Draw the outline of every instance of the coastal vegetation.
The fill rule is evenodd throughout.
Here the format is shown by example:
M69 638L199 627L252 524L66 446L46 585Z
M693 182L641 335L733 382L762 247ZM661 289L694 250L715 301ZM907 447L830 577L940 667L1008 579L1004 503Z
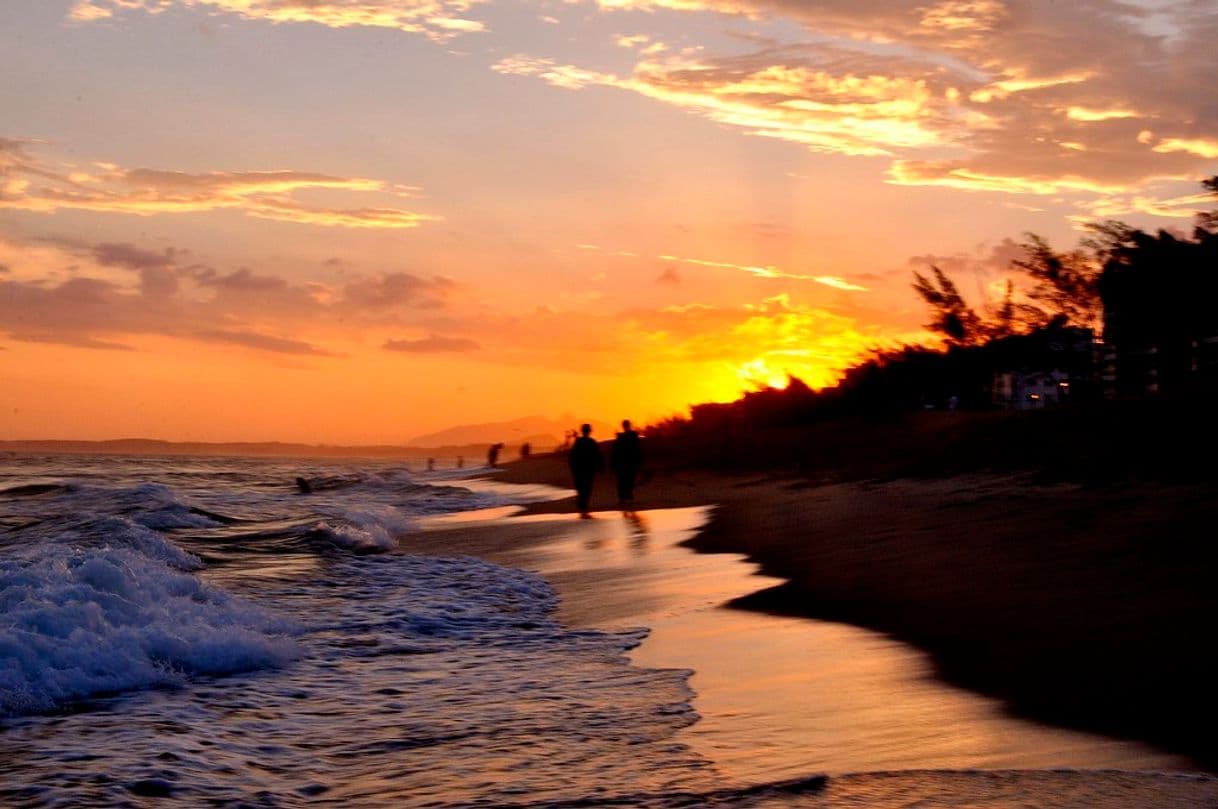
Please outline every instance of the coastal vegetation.
M816 390L793 377L785 387L750 391L733 402L694 405L689 416L652 424L647 433L653 456L681 464L724 469L773 469L818 478L842 480L927 474L1035 469L1052 478L1089 480L1122 478L1193 479L1212 477L1215 468L1206 460L1218 447L1212 416L1218 386L1218 212L1202 212L1191 235L1161 230L1153 234L1114 220L1092 225L1078 247L1061 253L1036 234L1027 234L998 300L969 304L950 274L933 265L928 273L914 272L913 287L929 308L928 328L942 338L939 345L911 345L875 352L847 371L834 386ZM1203 182L1211 200L1218 192L1218 176Z

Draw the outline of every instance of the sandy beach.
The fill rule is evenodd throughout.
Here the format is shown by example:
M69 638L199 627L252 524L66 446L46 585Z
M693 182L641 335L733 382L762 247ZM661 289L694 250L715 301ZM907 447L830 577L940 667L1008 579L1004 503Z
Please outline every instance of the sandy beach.
M1217 760L1213 741L1215 653L1209 626L1218 603L1211 585L1215 559L1210 527L1218 511L1210 487L1139 484L1092 488L1066 484L1036 485L1023 478L984 476L815 485L796 479L721 476L685 471L660 471L638 493L641 508L666 508L715 505L707 526L682 540L697 550L737 553L757 564L767 578L737 579L738 592L720 593L736 615L790 616L873 630L869 637L895 640L920 652L921 675L987 698L1004 715L1134 744L1112 759L1089 751L1090 761L1057 760L1056 765L1214 771ZM597 585L563 601L573 620L595 622L653 619L658 613L643 597L614 602L620 583L598 574ZM511 518L513 529L472 541L470 552L498 554L507 562L546 570L529 551L547 543L544 518ZM496 480L567 485L560 459L545 457L510 465ZM605 479L594 494L593 508L612 514L610 483ZM569 513L570 501L558 500L529 507L532 515ZM737 618L736 634L753 632L746 618ZM1052 766L1053 762L1030 760L1003 766ZM560 588L580 590L559 577Z

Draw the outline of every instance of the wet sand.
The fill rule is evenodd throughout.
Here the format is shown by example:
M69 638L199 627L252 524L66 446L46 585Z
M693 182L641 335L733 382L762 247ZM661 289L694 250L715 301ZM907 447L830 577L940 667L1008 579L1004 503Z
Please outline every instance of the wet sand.
M1212 684L1218 680L1218 644L1213 643L1213 622L1218 613L1218 549L1213 527L1218 524L1218 492L1212 484L1167 486L1146 481L1093 487L1065 484L1042 485L1028 477L978 476L827 484L773 476L721 476L680 469L660 470L638 493L641 507L717 504L711 524L690 541L699 550L743 553L781 583L758 583L734 606L765 614L810 617L876 630L925 652L935 677L1001 701L1006 712L1047 724L1148 743L1192 760L1197 769L1218 772L1218 701ZM496 479L567 485L562 459L551 456L512 465ZM592 507L611 509L609 481L600 482ZM530 506L533 513L570 511L570 500Z
M880 633L846 624L732 608L731 601L782 582L761 574L738 554L698 554L686 546L709 518L710 508L691 507L643 511L631 520L616 512L602 512L586 522L558 512L509 517L504 509L429 520L425 531L402 539L405 552L475 554L502 564L539 571L561 594L560 618L569 625L608 628L649 627L652 633L631 655L638 666L692 670L693 705L702 719L676 737L713 764L728 781L736 784L767 782L817 773L839 774L891 770L1053 769L1190 770L1193 762L1146 745L1050 727L1010 716L998 701L941 682L926 654Z

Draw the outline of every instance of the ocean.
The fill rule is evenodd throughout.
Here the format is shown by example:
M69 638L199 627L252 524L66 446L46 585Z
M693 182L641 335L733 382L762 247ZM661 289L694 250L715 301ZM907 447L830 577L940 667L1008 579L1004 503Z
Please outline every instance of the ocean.
M540 574L463 555L427 556L401 552L396 539L429 518L551 497L552 491L475 481L480 471L413 472L394 462L189 457L9 456L0 463L0 807L218 806L279 807L326 805L385 807L560 806L1006 806L1015 796L1029 805L1146 805L1212 805L1218 796L1214 779L1204 775L1110 771L985 772L968 770L834 775L826 781L816 771L753 784L726 776L684 736L698 721L689 669L638 666L628 654L647 637L647 626L610 629L565 626L556 616L557 592Z

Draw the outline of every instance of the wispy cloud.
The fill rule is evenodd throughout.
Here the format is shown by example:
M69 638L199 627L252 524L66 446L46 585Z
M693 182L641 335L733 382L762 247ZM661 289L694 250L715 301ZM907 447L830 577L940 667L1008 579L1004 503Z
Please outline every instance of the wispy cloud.
M813 276L811 280L820 284L842 290L847 291L867 291L867 287L855 284L837 276L819 275L821 276Z
M380 311L403 305L425 308L439 307L457 288L457 283L449 278L438 276L425 277L403 272L397 272L353 280L346 285L343 291L343 304L369 311Z
M457 34L484 30L484 22L468 17L468 11L483 0L77 0L67 15L71 21L84 23L110 19L121 13L135 11L156 15L174 6L201 8L214 13L226 13L246 19L277 23L314 23L333 28L364 27L386 28L421 34L438 41L444 41Z
M852 283L839 276L802 274L786 272L772 265L763 266L739 264L728 262L703 259L687 258L669 255L658 256L663 261L713 268L735 270L762 278L809 281L846 291L867 291L866 287Z
M248 331L220 330L196 331L192 336L200 340L233 344L270 352L284 354L326 356L341 356L335 353L318 347L305 341Z
M508 75L535 76L555 86L576 90L595 85L624 89L701 114L718 122L742 128L751 134L796 142L815 150L861 156L891 154L894 149L942 144L955 119L963 117L943 94L936 95L925 77L854 72L844 64L837 69L821 66L796 53L761 52L750 57L734 57L725 59L646 56L627 77L521 55L500 60L493 69Z
M217 171L197 173L140 168L128 169L109 163L95 163L88 172L43 159L33 154L42 144L36 140L0 139L0 207L50 214L62 209L147 216L165 214L184 214L231 210L262 219L330 227L384 229L409 229L441 217L396 207L329 208L307 205L293 198L296 192L321 190L376 195L399 199L415 197L419 189L366 178L344 178L319 173L288 170L254 171Z
M469 352L479 348L478 343L471 339L440 336L432 333L428 337L417 339L392 339L385 342L382 348L392 351L412 353L440 353Z
M1218 137L1211 138L1167 138L1154 146L1153 151L1160 153L1184 152L1208 159L1218 158Z

